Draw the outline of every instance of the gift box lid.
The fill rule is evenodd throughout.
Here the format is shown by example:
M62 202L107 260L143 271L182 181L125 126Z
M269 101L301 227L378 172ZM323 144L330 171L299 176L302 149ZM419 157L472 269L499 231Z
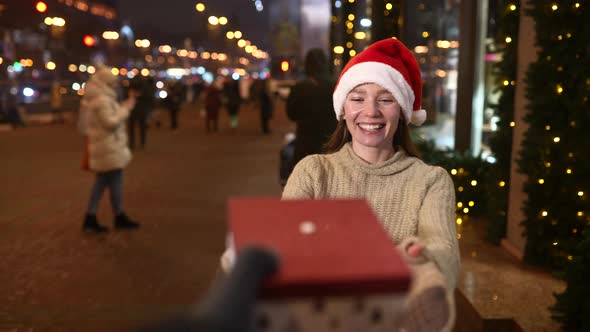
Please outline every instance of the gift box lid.
M229 200L228 213L230 230L233 234L233 244L236 250L253 245L269 248L279 256L280 264L279 271L264 282L261 293L261 297L292 297L354 295L366 295L378 293L403 293L408 289L410 281L410 271L394 243L389 237L365 200L284 200L269 198L235 198Z

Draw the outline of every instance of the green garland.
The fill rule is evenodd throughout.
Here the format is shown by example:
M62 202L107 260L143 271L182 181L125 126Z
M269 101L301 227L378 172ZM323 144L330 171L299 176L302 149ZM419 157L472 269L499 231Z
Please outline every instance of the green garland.
M351 2L345 0L338 3L340 7L336 7L336 1L332 2L331 12L332 14L330 30L330 47L332 51L336 46L340 46L344 48L339 66L344 67L352 57L362 50L354 45L359 42L355 38L355 32L359 30L359 7L359 3L355 1ZM370 38L371 43L382 39L394 37L399 38L401 29L401 3L398 1L382 0L373 0L370 10L371 14L371 19L374 24L371 29ZM330 59L333 64L337 57L330 51ZM350 20L351 16L355 19Z
M524 187L528 197L524 205L525 219L524 223L527 242L525 249L525 260L532 263L558 269L562 269L571 258L573 251L582 238L582 231L587 228L590 220L590 202L587 198L590 193L590 153L590 141L587 136L590 131L590 113L588 107L588 98L590 94L590 20L587 9L581 2L567 1L558 2L544 0L535 2L527 11L536 21L536 45L538 49L538 60L530 65L526 75L528 110L525 120L528 124L528 129L525 133L518 161L519 171L529 177Z
M526 79L527 88L528 112L525 119L529 127L525 133L518 161L519 171L528 176L524 188L527 198L524 204L525 219L523 223L527 240L524 257L527 262L553 269L565 277L567 288L563 294L557 295L557 303L552 309L555 319L561 322L565 331L590 331L590 288L587 283L590 278L589 260L590 222L590 153L590 139L590 108L588 102L590 94L590 11L585 1L539 1L532 2L526 13L535 19L537 59L528 69Z
M456 200L457 203L455 213L456 219L456 223L460 225L468 221L473 217L481 217L485 215L486 207L486 203L489 199L489 187L485 180L487 174L491 171L492 165L481 158L481 156L472 156L470 151L460 152L449 149L443 150L437 148L433 139L429 140L425 140L412 131L412 139L423 160L429 164L442 167L448 171L452 177L455 188Z
M519 13L520 1L498 0L497 4L498 8L496 19L498 29L495 36L495 42L502 56L502 60L494 65L494 71L496 78L496 88L501 94L497 104L491 105L498 119L497 125L498 129L490 138L490 146L493 154L496 159L496 164L487 177L489 193L489 198L486 211L487 239L494 243L498 243L506 234L506 226L511 163L513 129L514 123L514 101L517 70L518 36L520 17Z
M400 38L401 36L401 26L400 26L402 11L402 5L401 1L383 0L372 0L371 5L372 21L373 23L371 27L371 42L375 42L384 39L393 37Z
M573 263L569 265L566 271L565 278L567 285L566 291L556 295L557 303L551 309L553 319L560 322L564 331L590 331L590 288L587 284L590 276L590 237L586 234L586 239L579 244L576 249L576 254L573 258Z

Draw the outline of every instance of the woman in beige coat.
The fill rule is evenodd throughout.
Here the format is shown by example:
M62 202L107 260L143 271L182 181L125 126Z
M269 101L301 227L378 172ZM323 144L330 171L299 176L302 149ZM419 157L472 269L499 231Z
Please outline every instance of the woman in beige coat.
M111 205L115 216L114 225L116 229L132 229L137 228L139 224L129 219L122 209L121 202L123 179L123 170L132 158L127 139L125 124L130 112L135 103L135 96L131 96L120 104L117 100L117 88L119 84L117 77L112 74L109 68L100 65L95 73L85 85L85 94L81 101L79 128L87 138L89 157L89 169L96 173L96 180L92 190L83 226L84 231L100 233L107 232L107 228L99 224L96 217L96 212L105 187L109 187Z

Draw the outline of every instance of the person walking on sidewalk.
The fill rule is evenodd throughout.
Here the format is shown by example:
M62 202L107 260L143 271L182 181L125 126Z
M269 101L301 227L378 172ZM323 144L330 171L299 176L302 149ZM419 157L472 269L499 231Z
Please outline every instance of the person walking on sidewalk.
M139 76L135 76L131 81L129 88L129 91L135 95L137 99L135 106L131 111L128 123L128 132L129 146L131 150L134 150L136 146L136 129L139 129L139 138L140 148L144 149L146 144L147 126L147 119L154 106L154 100L153 81L149 78L143 78Z
M61 124L65 123L64 115L63 110L63 103L61 91L61 86L59 80L56 79L52 82L50 92L50 105L52 116L52 123L57 124Z
M455 219L455 195L453 182L450 176L443 168L429 165L420 160L409 133L409 124L421 125L426 118L426 111L421 109L422 81L419 66L412 53L398 39L385 39L371 45L348 62L341 73L333 94L333 108L339 121L336 129L327 144L326 154L316 154L305 157L295 167L283 191L282 199L364 198L369 202L379 220L406 260L413 273L412 285L405 300L400 327L408 331L451 331L455 317L454 290L460 272L460 258Z
M332 110L332 94L335 83L329 76L329 61L323 50L318 48L312 48L307 53L305 59L305 70L306 78L298 82L292 89L287 99L286 110L289 119L296 123L295 147L291 168L307 155L321 153L326 142L336 128L337 123Z
M184 96L182 82L173 80L169 82L166 100L167 107L170 115L170 128L175 131L178 127L178 112L180 112L181 107Z
M268 135L272 132L269 127L269 122L272 117L273 109L273 105L272 100L267 90L267 80L263 79L257 79L252 83L250 96L254 103L255 107L258 107L260 114L261 127L263 135Z
M241 103L241 98L239 88L239 81L229 77L224 80L223 91L225 98L226 102L225 106L229 116L229 127L231 133L235 133L237 129L238 125L238 115Z
M133 229L140 227L138 223L129 219L122 209L121 199L123 186L123 170L132 158L128 145L126 128L125 124L131 110L135 106L136 98L132 91L128 98L121 103L117 102L117 89L120 83L107 67L100 65L93 76L89 80L86 85L85 94L81 101L79 124L80 129L87 139L88 162L89 170L96 172L96 180L91 192L86 215L83 224L83 231L102 233L107 232L108 228L98 223L96 215L100 200L105 188L109 187L111 205L115 216L114 225L116 229Z
M206 120L205 127L206 133L214 132L218 132L218 124L219 112L222 106L222 100L221 81L217 80L209 84L209 85L205 90L205 98Z

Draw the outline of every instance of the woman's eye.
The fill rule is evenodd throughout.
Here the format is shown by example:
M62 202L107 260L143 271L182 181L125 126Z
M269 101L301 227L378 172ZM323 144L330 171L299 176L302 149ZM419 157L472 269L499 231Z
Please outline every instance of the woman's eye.
M350 100L354 102L362 102L363 100L362 98L358 97L351 97Z
M390 104L388 103L392 103L395 101L392 99L381 99L380 102Z

